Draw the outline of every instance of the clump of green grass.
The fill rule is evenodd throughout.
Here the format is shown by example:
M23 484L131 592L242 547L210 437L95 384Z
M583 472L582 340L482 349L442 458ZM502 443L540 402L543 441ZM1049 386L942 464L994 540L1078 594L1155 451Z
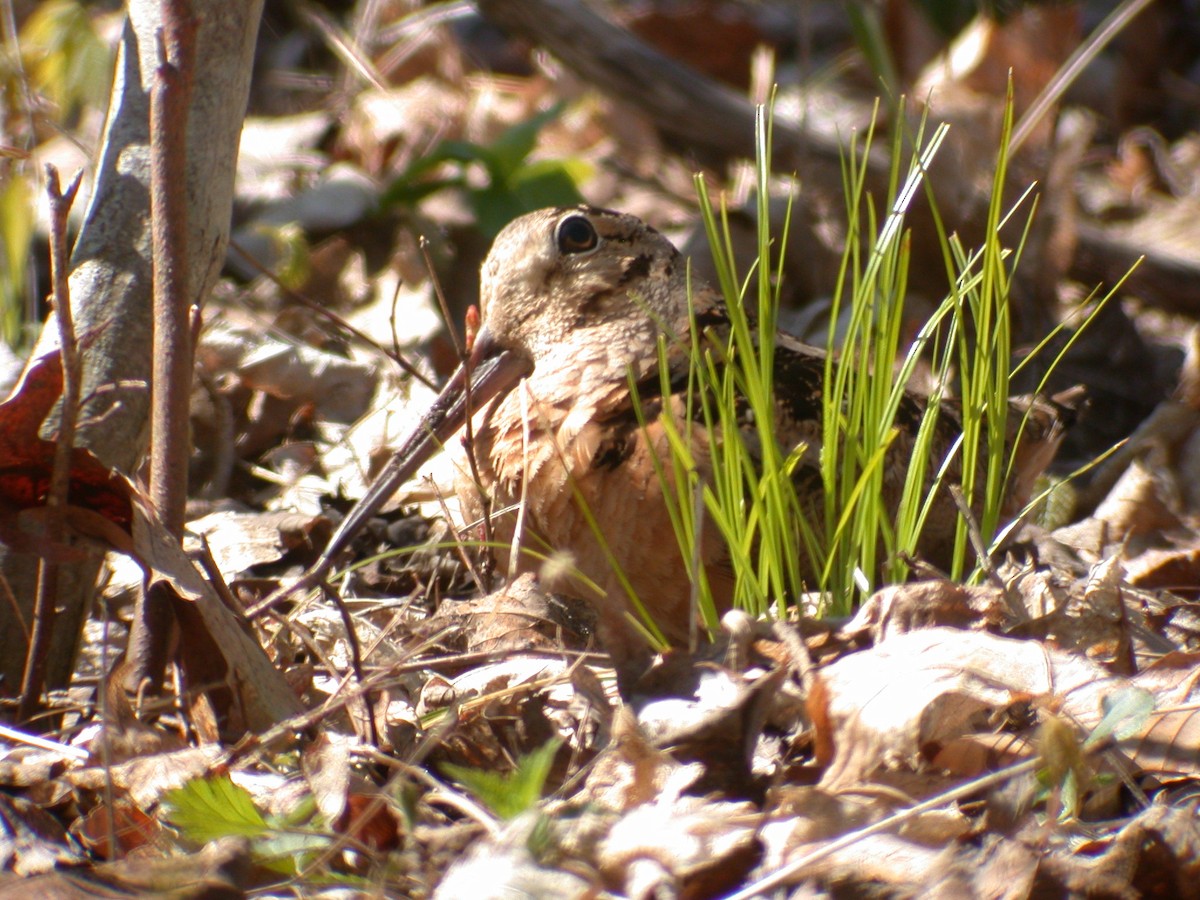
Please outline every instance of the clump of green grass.
M697 182L700 204L730 322L727 336L706 334L693 322L685 425L665 422L672 458L660 461L660 475L673 474L672 521L684 559L690 561L698 605L706 625L715 626L716 611L698 551L702 529L717 528L729 548L735 575L734 604L757 615L773 608L778 615L806 591L816 591L825 610L843 614L882 583L904 580L937 494L949 476L958 480L986 541L998 532L1011 460L1006 457L1012 355L1008 295L1034 212L1028 190L1008 209L1003 206L1012 118L1010 96L1001 133L983 245L970 253L943 226L932 197L936 237L942 246L950 291L911 344L905 348L903 327L911 238L904 221L946 134L945 125L907 135L899 128L892 140L889 190L882 202L865 189L874 128L851 141L843 166L848 235L829 319L846 327L829 334L823 381L819 459L823 504L819 510L797 493L795 477L807 448L782 449L776 437L774 341L761 337L775 335L782 271L770 271L771 247L777 242L769 227L771 117L760 109L757 132L758 257L749 274L736 272L724 209L713 206L701 180ZM907 385L923 353L931 360L935 388L918 426L898 502L889 504L882 489ZM953 381L958 383L962 437L948 449L936 439L942 399ZM960 579L973 568L967 521L959 514L951 574ZM710 433L711 477L702 480L694 453L694 428ZM1028 210L1016 247L1006 247L1000 235L1005 226L1023 207ZM671 338L661 339L663 390L669 387L666 350ZM778 244L787 245L787 217ZM752 422L749 435L739 423Z
M925 143L923 122L916 134L907 172L901 183L902 133L899 129L893 139L886 215L880 223L875 199L866 192L867 166L875 133L869 129L861 147L853 140L842 163L848 221L848 238L834 292L830 317L835 323L849 307L843 336L831 332L827 340L822 416L824 442L820 468L825 500L824 534L829 536L818 586L829 595L836 610L846 612L856 596L868 593L877 585L880 563L914 551L929 509L920 502L930 496L927 473L936 435L937 397L932 397L920 424L898 508L893 511L882 500L887 453L897 434L896 419L904 392L920 354L921 338L910 348L894 377L891 371L901 349L911 239L904 227L905 217L945 137L945 126L939 126ZM935 353L935 383L943 383L946 361Z
M693 311L690 336L660 335L660 392L665 396L680 390L669 361L679 359L681 339L690 360L681 418L665 411L659 421L671 447L667 458L654 461L666 493L676 541L689 569L702 622L712 631L719 616L700 553L704 531L715 527L730 551L735 605L759 616L770 610L782 617L801 596L815 597L816 611L844 614L882 584L904 581L945 480L958 484L986 543L998 539L1012 460L1006 455L1012 354L1008 297L1035 210L1027 189L1008 210L1003 206L1013 117L1010 95L1001 134L982 245L969 253L943 226L932 195L929 200L950 290L913 340L903 345L911 239L905 220L946 135L946 125L892 136L887 196L880 200L867 191L874 127L851 141L842 164L848 235L828 317L840 326L828 334L822 380L819 447L785 446L777 437L775 340L783 272L770 266L774 245L786 246L790 207L778 237L770 229L771 117L760 107L756 129L757 259L748 273L737 272L725 208L712 202L701 179L696 179L700 206L728 316L728 328L717 332L700 327ZM921 358L930 359L934 389L916 427L897 499L893 444L899 432L898 416L912 411L906 388ZM665 646L662 632L630 585L594 519L592 528L632 601L634 618L651 645ZM978 575L965 517L958 513L950 574L957 579ZM948 448L939 420L950 384L957 384L959 438ZM1029 207L1014 248L1006 246L1000 235L1020 210ZM709 457L703 468L695 451L703 445ZM583 515L592 517L581 497L577 497ZM542 559L536 547L519 551ZM635 409L638 386L630 373ZM796 490L802 467L805 488Z

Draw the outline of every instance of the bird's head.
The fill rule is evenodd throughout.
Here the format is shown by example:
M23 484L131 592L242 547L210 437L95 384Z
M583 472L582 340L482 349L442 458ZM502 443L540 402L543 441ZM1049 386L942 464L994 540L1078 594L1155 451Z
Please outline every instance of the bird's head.
M631 358L653 348L657 333L687 327L686 267L678 251L666 238L634 216L587 206L542 209L518 218L501 230L481 268L481 299L484 345L521 356L532 367L553 356L569 364L569 355L600 343L613 349L613 357Z

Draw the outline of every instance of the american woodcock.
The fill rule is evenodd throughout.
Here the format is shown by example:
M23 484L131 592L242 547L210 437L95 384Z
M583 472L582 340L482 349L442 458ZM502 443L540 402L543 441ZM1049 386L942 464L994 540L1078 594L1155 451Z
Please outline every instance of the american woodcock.
M520 521L522 544L531 551L564 553L588 581L570 577L553 588L594 605L600 642L628 678L648 659L646 643L633 626L629 593L614 569L615 559L633 591L671 642L685 642L691 622L692 584L675 539L666 501L675 487L661 483L654 459L670 459L664 417L681 424L688 410L680 394L663 396L658 336L667 333L670 371L686 384L692 322L719 333L727 320L721 297L707 288L694 289L690 313L685 259L667 239L632 215L584 206L541 210L516 219L498 235L481 272L482 323L464 366L454 374L415 433L394 456L331 540L323 561L340 552L352 535L444 443L463 453L462 443L450 441L474 410L473 453L479 484L463 477L457 491L468 518L483 515L482 495L488 496L495 538L508 543ZM824 353L780 334L775 356L779 440L786 450L805 442L808 476L796 481L803 491L820 491L812 472L819 452ZM1018 509L1034 478L1053 457L1063 425L1048 405L1025 425L1016 463L1011 505ZM898 497L923 404L908 396L897 423L902 433L892 444L885 494L893 504ZM727 550L713 527L704 532L700 557L718 602L729 604L733 581ZM934 561L943 558L956 508L946 494L920 547ZM707 476L709 434L693 426L693 453L702 477ZM952 407L939 423L939 446L947 451L958 432ZM539 569L540 557L522 554L517 569ZM804 496L801 508L820 510L821 496Z

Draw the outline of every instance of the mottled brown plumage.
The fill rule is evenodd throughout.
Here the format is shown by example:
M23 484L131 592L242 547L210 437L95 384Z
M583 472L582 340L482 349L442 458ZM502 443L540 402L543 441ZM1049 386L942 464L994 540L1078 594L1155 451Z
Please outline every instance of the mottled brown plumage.
M481 285L482 322L466 371L457 372L421 428L400 451L332 541L327 557L341 549L347 536L464 423L467 412L464 393L469 381L475 415L473 448L479 484L464 476L457 491L469 517L482 516L487 495L497 539L511 541L522 511L522 546L544 553L551 550L567 554L584 579L568 576L552 587L594 605L601 641L627 675L645 660L645 644L634 628L627 594L610 561L616 559L633 590L671 641L682 642L690 629L692 588L674 536L654 458L669 459L663 416L682 424L686 406L680 395L662 396L657 338L667 333L670 370L684 384L689 364L690 332L686 263L668 240L633 216L587 207L540 210L515 220L501 232L483 265ZM778 336L775 366L779 436L786 448L807 444L797 483L802 486L802 506L817 516L822 502L814 469L821 448L820 417L824 354L789 337ZM1046 406L1026 425L1011 506L1018 507L1033 478L1051 458L1063 429L1055 411ZM885 496L896 502L923 404L917 397L906 397L898 422L901 432L889 453ZM712 527L706 531L700 556L719 602L729 603L732 584L726 549ZM941 497L921 552L936 560L944 555L955 508L948 495ZM726 320L721 300L709 289L692 292L696 320L719 335ZM956 418L950 408L940 420L937 444L945 452L957 435ZM702 477L708 477L707 432L694 428L693 452ZM517 568L537 570L541 564L533 555L521 554ZM631 376L638 384L643 428L628 384ZM582 510L585 505L604 539L605 549Z

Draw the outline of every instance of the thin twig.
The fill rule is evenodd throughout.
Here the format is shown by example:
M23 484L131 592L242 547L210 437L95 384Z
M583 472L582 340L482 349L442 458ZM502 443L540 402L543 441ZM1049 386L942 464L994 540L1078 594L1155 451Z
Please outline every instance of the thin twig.
M81 365L70 301L68 278L69 255L67 244L68 216L81 181L82 171L77 173L65 192L61 192L58 171L51 165L46 165L47 190L51 211L51 241L52 301L59 333L60 355L63 377L62 408L51 476L46 500L45 541L48 546L61 545L65 532L63 513L68 500L71 472L71 461L79 409ZM39 560L35 604L18 708L18 720L29 719L38 709L45 678L58 598L58 565L44 557Z
M327 583L323 582L322 587L326 596L334 605L338 611L345 629L350 656L351 667L357 683L361 689L360 699L364 707L368 730L368 739L374 745L379 745L379 739L371 694L366 685L361 647L354 625L353 617L340 594Z
M347 75L353 73L363 82L380 91L388 91L388 85L383 77L375 68L368 55L351 36L320 8L314 3L305 2L298 5L299 14L322 35L330 52L341 61L345 67Z
M522 455L521 484L507 570L511 579L519 570L519 560L528 505L528 488L530 480L530 470L529 450L531 443L531 418L529 407L530 392L525 381L517 386L521 408L522 430L522 438L521 449ZM485 523L490 522L490 510L485 506L483 510ZM490 545L490 534L487 539Z
M86 762L90 752L82 748L68 745L53 741L39 735L27 733L7 725L0 723L0 737L9 743L27 745L56 754L64 758L78 762Z
M968 503L960 485L951 484L948 489L966 525L968 538L976 555L979 566L993 583L1003 589L1005 585L995 566L982 535L982 531L972 509Z
M450 312L448 303L437 275L429 249L429 240L422 235L419 239L418 243L434 292L443 321L460 361L464 361L467 357L467 349L464 342L460 337Z
M12 621L18 624L26 641L30 641L30 631L28 623L7 578L0 571L0 596L12 617Z

